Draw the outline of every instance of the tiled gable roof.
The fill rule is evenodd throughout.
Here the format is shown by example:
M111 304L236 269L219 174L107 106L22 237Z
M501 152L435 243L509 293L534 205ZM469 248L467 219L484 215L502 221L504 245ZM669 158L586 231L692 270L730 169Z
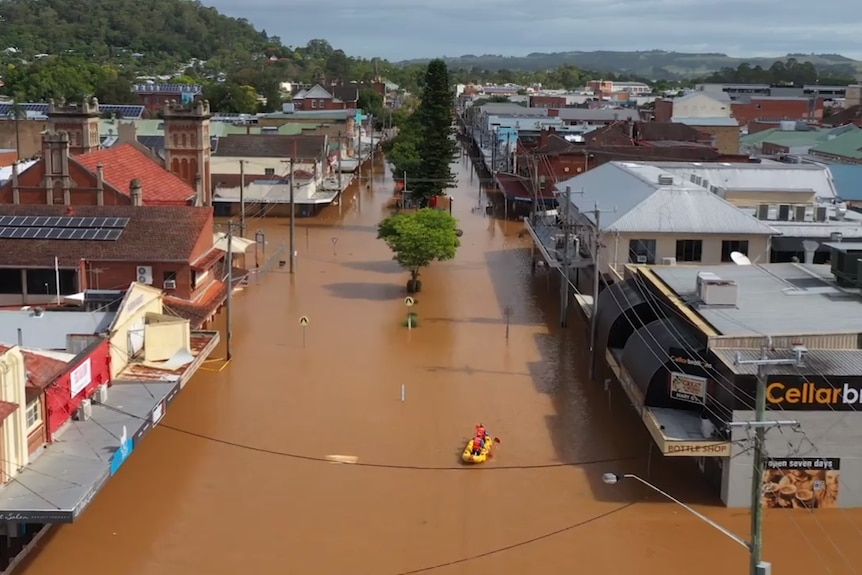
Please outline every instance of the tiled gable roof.
M346 85L335 85L331 87L331 91L334 97L345 102L357 102L359 97L359 86L355 84L350 84Z
M333 94L318 84L316 84L304 94L303 99L333 99Z
M92 261L137 261L144 262L187 261L192 258L199 239L204 235L212 236L212 209L205 207L175 206L73 206L70 215L88 217L127 217L129 221L121 236L115 241L59 240L45 239L0 239L0 267L27 267L52 268L56 257L61 267L77 267L81 259ZM9 205L0 205L0 215L65 216L70 208L62 205Z
M829 126L838 126L862 119L862 105L856 105L837 112L828 117L823 119L822 124Z
M28 387L35 388L41 390L46 388L68 369L68 363L59 359L38 352L21 349L24 361ZM12 347L0 344L0 355L5 353Z
M326 135L283 135L279 134L265 135L242 135L229 135L219 139L213 155L219 157L237 157L288 158L293 156L299 159L315 159L325 156Z
M104 181L128 196L130 180L137 178L141 182L144 205L185 205L197 194L191 186L161 166L153 159L133 145L127 143L121 145L76 156L73 159L92 172L96 172L98 163L103 165Z

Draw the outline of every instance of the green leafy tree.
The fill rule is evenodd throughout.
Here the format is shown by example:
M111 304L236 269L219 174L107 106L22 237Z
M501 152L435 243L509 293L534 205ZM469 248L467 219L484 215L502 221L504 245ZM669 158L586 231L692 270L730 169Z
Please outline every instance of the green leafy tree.
M258 106L258 101L256 92L253 87L246 85L242 85L231 82L225 82L221 83L212 83L205 86L203 95L210 103L211 108L215 111L226 113L256 113Z
M455 257L457 249L460 245L455 218L445 211L431 208L425 208L412 213L402 213L390 216L379 223L378 230L378 238L384 240L394 254L393 259L411 274L406 288L411 292L421 291L421 285L419 281L420 270L435 261L449 260Z

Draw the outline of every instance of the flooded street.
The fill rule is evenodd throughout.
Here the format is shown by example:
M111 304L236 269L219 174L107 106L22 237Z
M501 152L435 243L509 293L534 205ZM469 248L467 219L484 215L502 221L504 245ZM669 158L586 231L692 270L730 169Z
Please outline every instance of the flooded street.
M530 274L528 238L520 238L521 224L484 217L478 183L467 159L458 162L460 185L454 192L454 212L465 232L457 259L428 267L415 307L421 326L409 331L403 327L407 273L397 267L384 243L376 239L376 223L386 214L394 184L379 174L372 189L363 188L314 220L297 220L297 268L294 277L280 267L234 299L233 360L223 371L200 372L76 524L59 527L22 573L157 575L313 574L346 575L589 573L655 575L719 575L747 573L748 552L696 518L636 484L603 485L600 478L605 471L646 474L649 437L621 394L608 399L601 385L587 382L585 330L578 319L559 330L558 282ZM822 510L811 512L767 511L764 554L777 575L804 572L852 574L862 562L862 511ZM698 474L694 460L652 457L650 480L746 538L750 519L746 510L725 510ZM472 468L460 466L459 455L478 421L503 440L492 463ZM248 230L265 229L270 252L288 238L288 220L249 220ZM327 455L357 456L357 465L328 463ZM507 342L505 306L513 309ZM299 317L309 318L304 342Z

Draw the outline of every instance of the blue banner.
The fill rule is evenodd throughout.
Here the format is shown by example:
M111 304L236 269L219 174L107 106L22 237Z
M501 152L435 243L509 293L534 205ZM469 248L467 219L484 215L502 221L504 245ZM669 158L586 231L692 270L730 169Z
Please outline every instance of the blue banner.
M122 434L120 438L120 445L117 451L112 456L110 468L110 475L113 476L119 469L133 451L134 447L134 443L133 438L128 436L127 429L124 425Z

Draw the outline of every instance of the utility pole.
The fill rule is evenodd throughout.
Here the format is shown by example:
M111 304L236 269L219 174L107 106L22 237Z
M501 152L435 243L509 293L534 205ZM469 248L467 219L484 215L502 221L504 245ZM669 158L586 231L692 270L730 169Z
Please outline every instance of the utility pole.
M590 344L590 379L595 380L596 364L596 351L597 317L600 288L600 279L601 275L599 263L599 256L601 249L601 234L600 215L603 211L608 212L613 212L617 210L600 210L597 201L592 212L594 217L595 227L593 253L593 301L591 313Z
M240 236L244 238L246 229L245 220L245 215L246 211L245 206L245 166L246 160L239 159L240 169Z
M296 146L294 143L294 150L289 162L290 170L289 191L291 211L290 210L289 231L289 247L290 251L289 268L289 274L295 274L295 261L296 257L295 244L295 204L294 167L296 150Z
M342 183L342 166L343 144L342 134L340 130L338 133L338 153L337 176L338 194L339 202L341 201Z
M375 152L374 133L374 116L370 114L369 121L370 138L371 146L371 165L369 181L368 185L373 187L374 169ZM360 198L361 196L361 189L360 191Z
M560 300L560 323L561 327L567 327L569 296L570 265L569 256L570 229L571 187L566 185L565 194L565 203L563 213L563 226L564 232L563 253L561 263Z
M233 230L235 225L231 219L227 224L228 228L227 233L227 252L226 256L227 278L226 313L226 361L232 360L232 309L233 279L233 257L232 246Z
M761 499L763 487L763 475L766 457L765 436L768 428L785 426L798 427L798 421L766 421L766 391L768 376L768 368L772 366L790 365L800 367L804 366L804 357L807 350L800 344L793 347L794 358L769 358L769 352L772 348L771 337L767 336L762 346L760 359L750 360L742 360L738 353L734 363L738 366L752 365L757 367L757 384L755 402L755 422L732 422L727 424L731 427L745 427L754 430L754 457L752 475L751 502L751 539L750 546L751 556L750 571L751 575L769 575L771 570L770 564L762 561L763 505Z

